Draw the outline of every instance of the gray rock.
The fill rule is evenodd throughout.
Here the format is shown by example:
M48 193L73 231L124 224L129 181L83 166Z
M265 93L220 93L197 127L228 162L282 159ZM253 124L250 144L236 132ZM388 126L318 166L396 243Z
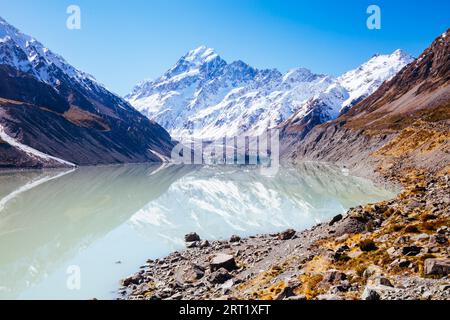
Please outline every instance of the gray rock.
M365 223L364 223L360 221L355 218L351 217L347 218L347 217L343 219L342 219L338 225L337 223L334 227L336 231L336 236L338 237L347 234L359 233L365 230Z
M389 254L387 255L394 257L399 255L399 254L396 249L395 247L390 247L386 252Z
M410 261L405 259L402 259L398 261L398 266L402 268L405 268L411 265L411 262Z
M434 243L443 244L447 243L447 238L444 234L440 233L438 233L432 237L432 242Z
M334 286L330 289L330 293L332 294L336 294L349 291L351 288L351 286L349 282L348 281L344 281L339 284Z
M221 268L223 268L229 271L232 271L238 268L237 267L234 257L232 255L221 253L219 253L212 258L210 262L210 268L213 272Z
M140 274L135 274L131 276L126 278L121 281L121 285L126 287L132 285L136 285L140 284L143 279L142 275Z
M192 248L196 248L199 247L200 243L199 241L193 241L191 242L186 242L186 247L192 249Z
M291 296L285 299L288 300L303 301L307 300L307 297L304 295L297 295L295 296Z
M373 265L370 265L365 269L363 273L363 277L366 279L368 279L376 275L382 274L381 273L381 268L377 266Z
M450 259L426 259L424 263L424 273L426 276L430 276L434 275L442 277L448 275L450 271Z
M200 242L199 247L203 249L204 248L210 247L210 244L208 240L204 240Z
M362 300L380 300L381 298L380 294L374 289L367 286L366 286L361 297Z
M439 290L444 291L450 290L450 284L444 284L443 286L442 284L439 288Z
M339 296L334 294L321 294L323 295L319 295L315 298L318 300L332 300L336 301L339 300L343 300L342 297Z
M390 280L387 278L382 276L375 278L375 284L378 285L386 286L390 287L394 287Z
M431 299L433 294L431 294L433 293L429 291L425 291L422 295L422 299L426 300L430 300Z
M204 277L205 273L205 269L202 267L196 264L191 264L183 270L182 274L182 278L183 282L191 283L196 281Z
M411 240L416 241L428 240L431 237L428 234L424 233L417 235L412 237Z
M349 234L344 234L340 236L335 239L338 242L343 242L350 238Z
M230 279L228 280L222 284L221 288L226 291L227 290L231 289L235 283L236 282L232 280L234 279Z
M337 215L334 217L333 218L329 223L329 226L331 226L337 222L341 220L342 220L343 216L344 215L341 214Z
M239 242L241 239L242 238L236 235L232 235L229 241L233 243L235 242Z
M347 279L347 275L344 273L337 270L329 270L325 275L323 281L329 283L341 282L342 281Z
M398 237L395 241L395 244L404 244L410 241L410 237L408 236L402 236Z
M404 255L411 256L415 256L419 254L421 252L422 248L423 247L414 246L415 245L411 246L407 246L402 248L402 254Z
M222 284L231 279L233 277L232 276L225 268L221 268L210 274L209 278L208 276L208 281L214 284Z
M277 296L275 299L276 300L284 300L289 298L290 297L295 296L294 290L300 286L300 282L297 280L294 279L290 279L286 281L286 285L283 289Z
M437 233L442 234L446 234L449 230L450 229L446 226L443 226L437 229Z
M185 242L190 242L201 241L201 240L198 234L194 232L192 233L186 234L185 237Z
M292 229L289 229L282 232L278 235L278 238L281 240L287 240L291 239L296 235L296 231Z

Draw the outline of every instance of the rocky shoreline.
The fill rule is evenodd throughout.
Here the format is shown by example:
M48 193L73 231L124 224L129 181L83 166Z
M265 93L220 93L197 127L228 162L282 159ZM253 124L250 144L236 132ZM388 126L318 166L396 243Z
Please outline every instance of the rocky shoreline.
M162 259L150 260L135 274L122 280L122 286L119 290L120 299L141 300L181 299L190 300L215 299L227 300L242 299L336 300L359 299L368 300L391 299L412 299L433 300L450 299L450 254L449 250L450 224L450 170L440 174L429 174L413 171L396 180L402 183L404 190L393 200L351 208L345 216L339 215L327 223L323 223L302 232L287 230L281 233L254 236L242 239L236 235L227 240L208 242L195 233L185 236L187 250L173 253Z

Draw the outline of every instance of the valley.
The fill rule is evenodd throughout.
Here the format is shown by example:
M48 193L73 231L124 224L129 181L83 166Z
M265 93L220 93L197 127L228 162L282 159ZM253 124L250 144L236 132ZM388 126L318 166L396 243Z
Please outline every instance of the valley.
M199 299L244 300L381 300L449 300L450 174L450 53L449 30L439 35L416 59L401 49L388 54L376 54L357 67L338 76L322 74L300 67L284 72L274 69L255 68L240 60L226 62L215 50L203 45L186 53L161 76L139 83L123 98L40 43L0 18L0 248L0 299L32 299L36 298L160 300ZM194 150L178 141L200 141L201 150L216 155L211 141L235 142L237 151L230 166L215 160L180 166L173 157L173 149L189 157ZM265 175L255 156L249 163L238 162L250 155L250 138L265 134L276 129L277 170ZM84 271L81 290L68 290L66 283L67 269L75 265Z

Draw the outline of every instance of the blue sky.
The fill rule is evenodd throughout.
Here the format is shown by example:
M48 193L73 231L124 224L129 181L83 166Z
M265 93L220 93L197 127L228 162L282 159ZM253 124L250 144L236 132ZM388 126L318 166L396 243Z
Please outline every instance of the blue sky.
M191 49L203 44L213 48L227 61L240 59L258 68L277 68L284 71L294 67L306 67L315 72L337 75L359 65L376 53L389 53L400 47L416 56L422 52L432 40L450 26L450 0L417 1L413 0L347 0L343 1L259 0L76 0L0 0L0 15L21 30L35 37L77 67L92 74L114 92L126 95L138 81L159 76L178 60L180 56ZM81 9L82 30L67 30L66 25L66 7L71 4L79 5ZM366 28L366 9L371 3L381 7L382 30L370 30Z

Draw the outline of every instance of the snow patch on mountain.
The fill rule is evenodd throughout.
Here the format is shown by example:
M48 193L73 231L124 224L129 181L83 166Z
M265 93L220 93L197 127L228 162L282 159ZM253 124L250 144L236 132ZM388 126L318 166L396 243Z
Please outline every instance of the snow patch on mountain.
M402 50L398 49L389 55L375 55L370 60L359 67L344 74L336 80L349 92L349 97L343 102L343 107L351 106L352 105L373 93L385 81L392 79L403 67L412 62L414 58Z
M156 121L177 138L191 138L218 139L226 136L247 135L259 135L268 129L275 127L293 115L301 117L320 107L321 119L326 121L336 118L343 108L351 106L375 91L384 81L393 77L400 69L414 59L399 49L390 55L377 55L358 68L348 72L338 78L314 73L304 67L290 70L284 74L275 69L258 70L241 61L227 63L213 49L203 46L190 51L162 76L154 80L142 82L133 89L132 93L125 97L134 107L151 119Z
M59 85L66 80L79 86L87 92L97 96L109 97L116 102L116 107L125 110L132 110L131 106L122 98L111 92L102 84L97 81L93 76L74 67L59 55L55 53L34 38L23 33L0 17L0 64L6 64L20 71L25 72L30 74L38 80L47 84L58 90Z
M0 125L0 139L7 143L11 146L16 148L24 152L28 155L34 158L37 158L46 162L52 161L52 160L64 165L75 167L76 165L70 162L64 160L44 153L33 148L18 141L12 137L8 135L2 125Z

